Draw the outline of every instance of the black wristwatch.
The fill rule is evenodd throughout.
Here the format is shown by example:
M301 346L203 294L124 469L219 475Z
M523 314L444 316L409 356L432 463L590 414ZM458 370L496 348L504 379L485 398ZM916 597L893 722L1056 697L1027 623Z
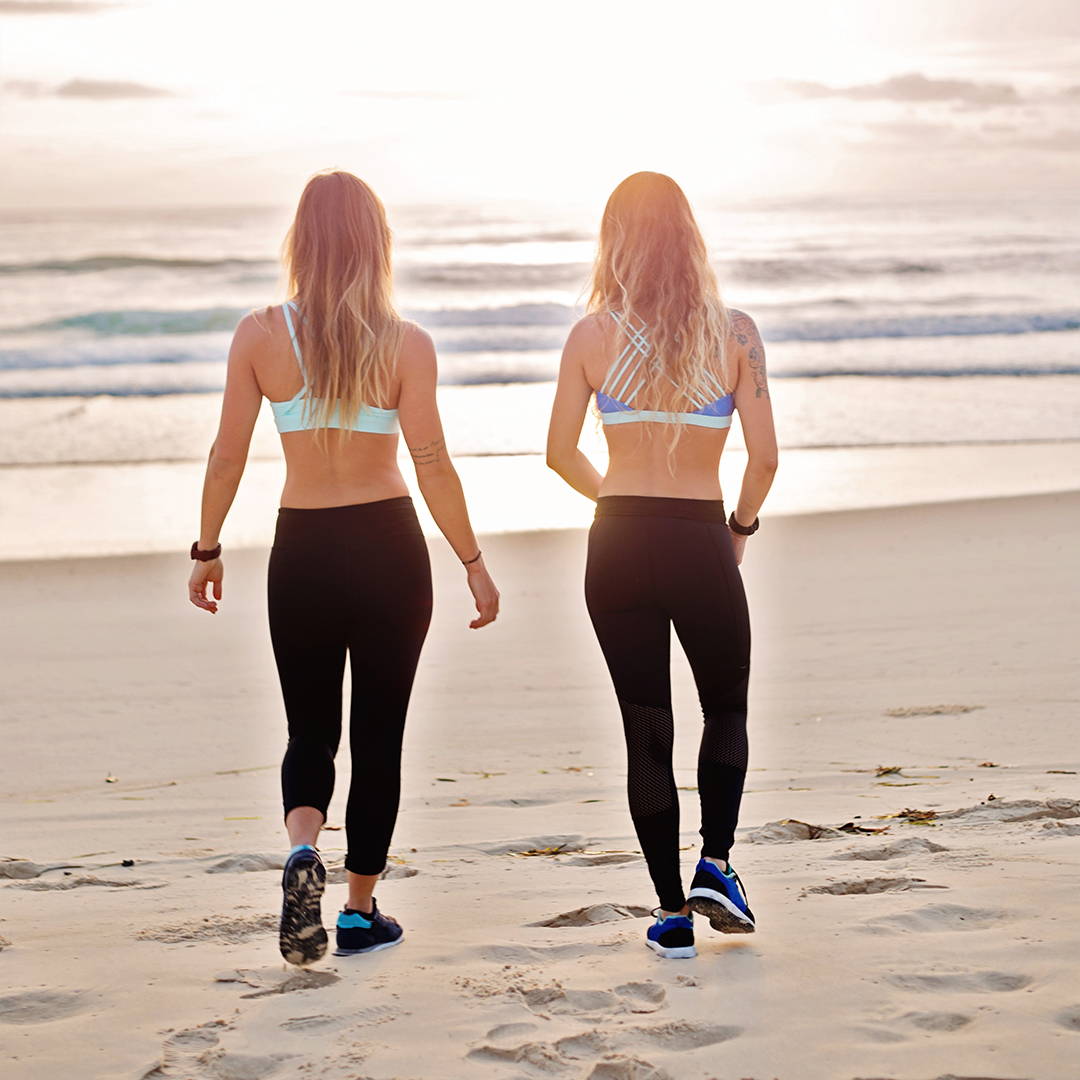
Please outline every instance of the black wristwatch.
M750 526L743 526L737 520L733 511L728 520L728 525L732 532L742 536L751 536L759 529L760 522L757 516L754 521Z
M220 542L213 549L203 550L198 548L198 539L192 545L190 555L192 560L203 561L211 561L220 557L222 548Z

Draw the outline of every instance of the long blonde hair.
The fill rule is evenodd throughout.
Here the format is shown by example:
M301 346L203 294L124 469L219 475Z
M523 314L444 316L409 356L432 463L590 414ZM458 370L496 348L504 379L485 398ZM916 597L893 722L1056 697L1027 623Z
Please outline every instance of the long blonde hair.
M650 351L640 373L644 381L635 398L638 407L675 414L694 410L693 401L707 371L717 377L726 392L735 386L726 346L730 324L701 233L685 194L672 178L655 172L637 172L621 182L609 197L603 215L588 304L590 313L619 313L632 329L642 329Z
M290 294L297 302L300 314L297 328L307 380L305 410L322 435L337 415L343 430L355 420L363 405L390 406L392 381L404 325L392 302L391 234L382 203L367 184L347 171L325 171L311 177L304 189L283 247Z

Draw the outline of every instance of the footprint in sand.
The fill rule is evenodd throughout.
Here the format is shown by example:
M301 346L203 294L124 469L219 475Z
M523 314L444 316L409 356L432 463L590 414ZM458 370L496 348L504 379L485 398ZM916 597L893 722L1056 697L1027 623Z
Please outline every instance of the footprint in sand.
M944 846L933 842L924 837L908 837L874 847L858 848L829 856L835 860L852 860L881 861L927 853L934 853L949 850Z
M618 1055L613 1055L597 1063L588 1075L586 1080L673 1080L670 1073L645 1061L635 1058L629 1058Z
M142 890L166 887L167 882L148 882L131 879L105 879L90 875L81 875L52 879L38 879L14 882L8 887L36 891L64 891L89 886L116 888L129 888Z
M750 831L741 839L747 843L782 843L805 840L842 839L848 838L849 834L833 827L816 825L796 820L782 820L767 823Z
M517 1039L532 1033L538 1029L538 1025L530 1022L511 1022L498 1025L487 1032L485 1038L492 1042Z
M220 983L230 983L252 987L254 992L242 994L242 998L248 999L322 988L340 981L340 977L335 972L308 969L298 970L263 969L238 969L216 976L214 981Z
M565 860L567 865L592 867L610 865L616 865L643 861L643 855L625 852L600 852L596 853L584 853Z
M485 1045L471 1049L466 1055L469 1060L495 1064L503 1064L510 1063L531 1066L543 1072L553 1072L561 1070L571 1062L559 1053L553 1045L541 1042L529 1042L513 1047L501 1047L490 1045Z
M1072 1031L1080 1032L1080 1005L1075 1005L1067 1008L1058 1013L1055 1019L1058 1025Z
M1045 800L994 800L972 807L937 813L935 820L963 824L1010 823L1049 819L1054 820L1064 820L1080 818L1080 800L1064 798L1052 798Z
M719 1025L681 1020L673 1020L653 1026L631 1029L620 1033L614 1043L630 1048L642 1044L664 1050L693 1050L731 1040L743 1033L740 1027L728 1025Z
M511 1063L530 1066L543 1072L561 1071L583 1061L596 1062L588 1077L628 1080L665 1080L669 1075L647 1061L621 1053L652 1049L667 1051L691 1051L725 1042L741 1034L742 1028L686 1021L671 1021L646 1027L623 1028L608 1032L592 1030L565 1037L552 1043L533 1041L514 1046L485 1045L472 1049L467 1056L471 1060L502 1064Z
M29 860L6 857L0 859L0 878L17 879L28 879L37 878L49 868L35 863Z
M205 873L237 873L256 872L272 870L280 870L284 868L284 856L248 853L232 854L212 864L206 868Z
M900 973L887 976L887 980L899 988L916 991L947 992L1010 992L1022 989L1032 984L1034 980L1031 976L993 971L975 971L938 974L934 973Z
M268 1055L255 1055L232 1052L216 1047L187 1052L177 1049L170 1050L166 1048L161 1062L142 1075L141 1080L261 1080L274 1075L287 1060L294 1059L295 1055L281 1053Z
M328 1029L342 1025L342 1018L323 1014L289 1018L277 1025L283 1030L294 1032L321 1034Z
M1080 823L1076 822L1066 822L1054 820L1044 822L1043 829L1049 831L1051 835L1060 836L1080 836Z
M185 943L210 940L233 944L245 942L253 937L277 930L279 918L270 914L244 917L207 917L189 922L148 928L137 931L134 936L138 939L166 943Z
M0 1023L15 1024L36 1024L64 1018L85 1010L89 1005L82 991L35 990L9 994L0 997Z
M525 991L521 995L523 1002L531 1011L541 1016L564 1015L635 1013L652 1013L663 1007L666 1001L666 992L662 986L649 982L634 982L623 984L611 990L568 990L561 987L537 988Z
M805 889L801 895L819 894L836 895L861 895L903 891L918 889L944 889L948 886L928 884L920 878L878 877L870 879L837 882L826 885L815 886Z
M1009 918L1011 914L1001 910L972 908L953 904L930 905L907 912L873 918L865 921L859 929L868 932L883 934L894 933L924 933L946 931L980 930Z
M899 1021L915 1027L921 1030L933 1032L950 1032L959 1030L973 1022L974 1018L960 1013L946 1012L922 1011L924 1012L910 1012L899 1017Z
M214 1020L195 1027L178 1031L165 1040L163 1045L166 1058L172 1053L187 1054L193 1052L199 1052L219 1044L221 1031L228 1026L224 1020Z
M540 927L580 927L625 919L645 917L650 914L650 909L638 906L609 903L601 903L576 909L556 915L547 919L525 925Z

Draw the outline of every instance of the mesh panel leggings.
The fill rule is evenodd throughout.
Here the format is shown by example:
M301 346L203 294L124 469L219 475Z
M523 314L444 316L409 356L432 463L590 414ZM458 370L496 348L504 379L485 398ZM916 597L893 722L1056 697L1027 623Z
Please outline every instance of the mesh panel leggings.
M744 591L720 501L631 496L600 497L589 537L585 592L588 609L620 702L628 756L628 789L630 812L662 909L677 912L685 902L679 859L679 805L671 761L674 734L670 684L670 631L673 624L694 674L704 719L697 774L701 808L702 855L726 859L733 842L747 765L746 701L749 671L750 627Z
M280 509L269 566L268 601L271 634L288 722L288 744L281 771L285 815L300 805L314 807L326 815L335 784L335 758L342 730L342 687L346 655L350 660L352 684L349 734L352 770L346 814L347 846L346 869L359 874L378 874L383 870L398 810L403 729L415 672L430 620L432 596L428 551L410 498L402 497L362 504L321 509Z

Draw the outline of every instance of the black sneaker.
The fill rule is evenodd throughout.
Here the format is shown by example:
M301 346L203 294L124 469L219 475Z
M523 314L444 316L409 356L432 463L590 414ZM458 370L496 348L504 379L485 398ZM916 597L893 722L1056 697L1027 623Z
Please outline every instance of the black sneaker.
M398 945L403 939L403 930L396 920L380 912L373 897L371 912L366 915L348 908L339 913L336 926L336 943L335 956L346 956L374 952Z
M664 915L659 908L653 912L656 922L647 929L646 945L660 956L674 959L695 957L697 953L694 942L693 919L692 915Z
M279 936L280 953L287 962L301 966L315 962L325 955L328 945L328 936L322 924L320 904L325 885L326 872L319 853L308 844L293 849L286 862L282 878L283 900Z

